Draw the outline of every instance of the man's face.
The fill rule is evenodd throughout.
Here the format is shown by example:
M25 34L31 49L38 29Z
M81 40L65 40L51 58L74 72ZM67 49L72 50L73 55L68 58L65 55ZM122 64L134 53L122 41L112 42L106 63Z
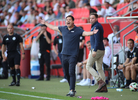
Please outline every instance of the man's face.
M13 33L13 29L14 30L12 25L8 25L7 28L8 33L11 34Z
M89 51L90 49L91 51L91 45L92 44L88 43L86 45Z
M127 45L129 49L133 49L134 45L132 41L127 41Z
M108 41L106 39L104 40L103 41L104 46L107 46L108 45Z
M108 9L109 5L108 3L107 3L103 4L106 6L104 7Z
M45 26L41 26L41 30L44 30L42 31L46 30L46 27Z
M96 15L90 15L90 23L93 24L97 21L99 20L94 16Z
M97 6L97 9L100 10L101 10L101 6Z
M67 17L66 20L66 24L68 28L69 26L69 28L73 26L74 24L74 22L71 17Z

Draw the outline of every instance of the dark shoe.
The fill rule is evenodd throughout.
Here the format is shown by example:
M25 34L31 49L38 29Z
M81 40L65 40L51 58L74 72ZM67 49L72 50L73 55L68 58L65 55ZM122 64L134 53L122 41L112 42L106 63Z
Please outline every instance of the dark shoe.
M98 82L99 86L97 90L94 92L101 92L101 89L103 89L103 87L106 87L106 83L102 80L99 80Z
M16 82L12 81L10 85L8 86L12 86L16 85Z
M18 80L16 83L16 86L20 86L20 82Z
M36 79L36 81L43 81L45 79L43 78L39 77L41 78Z
M46 81L50 81L50 78L46 78Z
M66 96L70 96L71 97L75 96L76 91L71 91L71 89L67 95L66 93Z
M120 88L124 88L128 87L129 89L129 86L127 85L125 85Z
M126 86L125 89L129 89L129 86Z
M96 92L106 92L104 93L108 92L106 85L103 87L102 88L102 89Z

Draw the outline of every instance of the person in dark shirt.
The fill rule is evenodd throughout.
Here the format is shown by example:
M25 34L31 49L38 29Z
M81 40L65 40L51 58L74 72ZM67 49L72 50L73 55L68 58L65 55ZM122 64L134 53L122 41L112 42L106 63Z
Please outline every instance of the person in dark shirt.
M68 94L65 96L69 96L71 97L75 96L75 68L77 61L78 54L79 50L79 45L80 37L81 35L85 36L89 36L97 33L99 31L96 29L92 30L94 31L88 32L87 32L80 28L75 26L74 23L74 17L71 15L70 15L66 17L66 25L68 26L58 26L60 27L52 25L46 22L44 21L46 20L41 20L41 23L46 25L47 26L51 29L59 32L62 34L63 40L62 54L62 63L64 68L65 74L67 78L70 88L70 90Z
M50 58L51 44L51 34L47 31L46 30L46 25L45 24L41 24L41 30L38 35L35 39L36 42L39 38L39 44L40 50L39 57L40 71L40 76L37 80L37 81L42 80L44 80L44 62L46 64L47 70L47 74L46 81L49 81L50 79Z
M56 55L59 56L59 57L62 64L62 53L61 55L63 41L62 36L60 33L59 35L58 35L54 38L53 49ZM67 81L64 70L63 69L64 77L61 81L60 79L61 84L63 82L67 82ZM58 52L56 49L56 44L58 48ZM63 68L63 65L62 66Z
M128 49L129 47L129 51L127 53L127 58L124 64L118 66L117 68L119 69L123 69L123 73L126 79L126 85L125 85L120 88L125 88L129 89L129 86L131 82L136 82L136 73L138 70L138 66L137 68L138 62L138 50L135 46L134 48L134 40L132 39L128 39L127 44Z
M23 39L18 34L14 33L14 29L12 24L10 24L7 26L7 30L9 34L5 35L3 39L2 46L2 56L4 61L6 61L5 51L6 49L5 49L7 45L7 51L8 56L7 57L8 63L10 67L11 71L11 75L13 79L13 80L9 86L15 86L13 85L20 86L20 53L19 44L22 52L22 59L25 59L25 54L23 46ZM17 83L16 80L16 75L17 77Z
M91 47L91 51L89 55L87 63L86 68L97 81L99 85L98 89L94 92L108 92L105 81L105 75L103 70L102 69L103 58L105 51L104 45L103 42L103 35L104 31L102 26L98 21L98 15L95 13L91 13L90 16L90 21L92 25L91 30L92 32L95 27L97 27L95 28L99 30L97 34L90 36ZM93 67L94 63L96 63L96 70L95 69L91 67L92 65ZM98 73L96 72L97 69Z
M79 45L80 43L79 48L79 52L78 56L77 63L80 62L82 62L83 61L84 49L85 37L84 36L80 36L80 41ZM79 72L76 78L77 79L81 79L81 76L82 68L79 68ZM80 25L79 27L83 29L82 25L81 27Z

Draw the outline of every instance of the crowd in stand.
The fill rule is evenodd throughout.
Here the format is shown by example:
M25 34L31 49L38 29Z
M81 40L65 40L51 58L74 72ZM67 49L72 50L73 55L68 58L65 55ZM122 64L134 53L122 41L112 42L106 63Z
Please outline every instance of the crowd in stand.
M23 26L24 24L31 23L35 25L38 25L36 24L40 23L40 19L50 20L59 19L63 19L68 15L73 15L73 13L70 9L75 8L79 8L86 7L89 11L90 9L90 13L95 12L97 12L99 16L100 17L104 17L105 15L112 16L112 12L113 14L116 10L117 6L117 4L122 3L129 3L135 0L103 0L100 2L101 0L16 0L18 1L12 0L0 0L0 25L6 25L6 27L9 23L13 23L16 26ZM138 6L137 2L133 4L134 9L135 8L137 8ZM128 7L128 11L131 11L132 7ZM117 16L117 14L113 15L113 16ZM86 18L81 18L84 19ZM44 6L41 6L42 5Z

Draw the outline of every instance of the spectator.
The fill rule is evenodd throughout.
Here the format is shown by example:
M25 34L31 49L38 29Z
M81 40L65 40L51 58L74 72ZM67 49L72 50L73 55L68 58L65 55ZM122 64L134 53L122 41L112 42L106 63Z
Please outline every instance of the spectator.
M30 14L28 16L27 23L33 23L35 19L35 12L34 8L31 8L30 10Z
M14 8L15 13L16 11L19 12L20 12L21 8L22 9L20 5L19 6L20 1L17 1Z
M66 6L65 18L69 15L73 15L73 14L72 10L71 12L69 6Z
M44 19L45 21L50 20L51 20L55 19L55 15L52 9L53 8L49 8L47 13Z
M22 10L24 10L26 6L26 1L23 1L21 5Z
M63 15L62 14L60 10L60 6L58 4L57 9L57 13L58 11L56 18L59 19L61 19L59 18Z
M60 0L60 4L59 2L60 7L65 7L66 5L64 0Z
M50 7L50 2L47 0L45 0L44 4L45 6L44 7L44 11L47 11L51 6Z
M97 6L95 5L100 4L100 1L98 0L90 0L90 6Z
M117 14L112 15L115 11L115 9L114 8L110 6L109 2L105 2L106 14L104 15L109 16L117 16Z
M2 13L0 13L0 24L4 24L4 14Z
M57 1L58 0L53 0L52 3L53 11L56 11L57 9L58 4L59 5Z
M39 12L38 16L42 18L43 20L45 16L43 12L43 8L39 7L41 8L38 8L38 14Z
M88 3L87 2L86 7L89 11L89 14L93 13L97 13L97 11L95 9L91 8L90 4ZM85 19L87 19L87 22L89 22L89 17L82 17L83 21Z
M129 51L127 53L127 58L125 62L126 63L122 63L124 64L118 66L117 68L119 69L123 69L123 73L126 79L126 85L125 85L122 87L120 88L124 88L129 89L129 86L131 82L136 82L136 71L138 71L138 68L136 63L138 63L138 50L135 46L134 48L134 40L132 39L128 39L127 44L127 45L129 49Z
M78 83L76 83L76 85L85 86L90 86L91 84L90 85L91 82L90 77L91 77L90 73L86 70L86 67L87 59L81 62L79 62L77 63L78 67L81 67L79 68L83 67L83 79ZM87 41L86 45L89 51L91 51L91 46L90 41Z
M135 30L136 34L135 39L135 43L138 43L138 28L136 29ZM134 24L134 28L138 26L138 22L135 22Z
M85 37L84 36L80 36L79 48L78 59L77 57L77 62L82 62L83 61L84 49ZM77 79L81 79L81 76L82 68L79 68L79 72L76 78ZM82 26L78 26L82 29L84 28Z
M9 12L13 13L14 11L14 6L11 6L11 4L8 4L8 12Z
M128 6L128 9L127 12L129 12L134 10L138 8L138 4L137 1L135 3L133 3L133 6L131 5ZM130 0L130 2L133 2L134 0ZM132 8L133 7L133 8Z
M24 9L24 11L27 11L27 13L30 13L30 9L35 8L33 7L33 3L34 2L30 1L28 3L28 7L27 5Z
M4 24L5 25L7 26L9 23L10 17L11 19L12 13L10 12L7 13L9 14L5 17Z
M65 1L66 3L69 7L70 8L75 8L75 2L71 0L67 0Z
M100 17L104 17L105 15L105 8L104 10L101 6L101 4L100 4L96 5L96 6L98 10L97 13L99 18Z
M109 43L110 45L112 41L112 38L114 35L115 34L119 31L119 26L118 25L114 25L113 29L113 33L112 33L108 35ZM113 39L113 43L120 43L120 39L119 35L116 35Z
M27 20L28 16L27 16L25 11L22 10L22 16L20 20L19 19L19 23L20 25L28 23L27 22Z
M60 19L64 19L65 17L65 10L62 6L60 9L61 15L57 17Z

